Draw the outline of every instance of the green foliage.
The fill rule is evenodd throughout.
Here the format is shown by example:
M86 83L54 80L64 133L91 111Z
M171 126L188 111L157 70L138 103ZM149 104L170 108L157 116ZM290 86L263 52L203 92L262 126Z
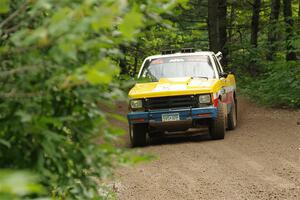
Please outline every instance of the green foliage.
M288 62L284 62L275 62L265 63L264 67L267 66L266 72L261 76L256 78L248 77L241 77L239 85L242 89L242 92L248 95L254 100L266 105L269 105L283 107L289 107L300 108L300 100L299 96L300 92L300 73L299 62L292 61Z
M120 24L120 30L122 34L123 34L125 38L129 38L129 39L133 37L133 35L137 29L138 27L139 29L142 25L142 14L134 10L132 10L132 11L128 13L124 16L124 20L122 24Z
M84 0L74 1L68 0L54 1L50 0L22 1L13 0L9 1L1 1L0 20L0 36L0 67L1 71L0 78L1 89L0 96L0 168L31 169L40 176L39 182L44 185L48 195L56 199L92 199L113 198L107 187L100 182L111 175L111 170L117 163L138 162L141 158L128 155L126 151L118 149L112 144L124 131L111 127L106 119L106 114L98 108L99 103L111 102L125 98L120 88L120 83L115 80L120 70L117 66L116 58L121 56L119 47L130 42L134 41L139 29L145 26L146 15L156 16L155 21L160 21L160 14L167 11L175 5L178 1L143 1L139 3L120 0ZM33 197L39 197L38 184L29 190L23 190L25 195L35 193ZM26 187L27 181L33 180L25 174L24 182L20 182L20 188ZM22 178L23 174L17 173L12 176ZM20 195L12 191L7 195ZM5 180L1 178L1 184L5 184ZM6 190L1 192L8 193Z
M46 193L44 188L39 184L38 183L38 177L30 172L24 171L0 170L0 199L5 200L19 200L24 199L31 200L35 199L36 200L50 200L50 198L33 198L35 197L33 196L42 195Z
M252 100L264 105L280 107L299 108L300 90L299 86L300 82L299 59L294 61L286 61L286 44L292 44L294 53L299 54L300 50L300 46L298 44L300 40L299 35L295 35L287 40L286 39L285 29L286 27L284 21L280 21L275 24L269 24L265 26L265 29L262 28L259 42L259 46L255 48L250 45L246 42L241 44L235 43L229 45L230 54L229 58L231 62L227 69L230 71L234 71L238 78L238 84L243 94L249 96ZM273 34L277 34L277 41L270 44L266 38L270 29ZM273 61L267 61L268 54L273 50ZM294 32L299 32L300 28L297 24L294 28ZM263 18L261 23L268 23L267 19ZM249 73L255 69L255 74ZM295 23L297 18L295 17Z
M9 10L9 0L0 0L0 13L7 13Z

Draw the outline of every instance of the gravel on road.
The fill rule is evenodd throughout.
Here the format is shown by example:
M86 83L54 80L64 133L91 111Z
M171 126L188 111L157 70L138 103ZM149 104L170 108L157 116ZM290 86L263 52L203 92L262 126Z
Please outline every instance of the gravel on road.
M275 109L261 107L251 103L244 99L239 98L238 126L235 130L227 132L224 140L215 141L209 140L208 135L182 137L165 139L143 148L136 148L137 151L156 155L159 159L129 167L118 169L116 173L116 188L118 199L127 200L134 199L138 200L195 199L226 199L230 200L247 199L277 199L300 200L300 111L294 111Z

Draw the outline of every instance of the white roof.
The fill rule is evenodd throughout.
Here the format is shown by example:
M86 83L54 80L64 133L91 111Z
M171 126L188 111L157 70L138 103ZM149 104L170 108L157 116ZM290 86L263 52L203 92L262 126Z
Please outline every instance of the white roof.
M200 52L186 53L177 53L171 54L159 55L155 55L147 57L146 60L150 59L150 60L159 58L170 57L186 56L193 56L197 55L202 56L209 56L214 54L214 52L208 51L198 51Z

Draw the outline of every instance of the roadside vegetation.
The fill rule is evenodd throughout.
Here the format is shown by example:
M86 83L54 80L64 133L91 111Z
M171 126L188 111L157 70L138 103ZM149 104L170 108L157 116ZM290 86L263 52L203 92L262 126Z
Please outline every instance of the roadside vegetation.
M105 199L115 197L102 181L111 176L112 168L119 164L135 163L147 158L136 156L126 150L116 148L113 141L125 132L108 124L105 113L97 106L102 103L113 105L115 100L126 100L126 92L137 73L143 59L147 56L160 53L161 49L178 49L186 47L223 52L225 70L235 72L239 78L238 86L244 94L261 103L274 106L300 108L300 35L299 2L288 0L249 1L195 0L143 0L139 1L125 0L58 0L0 0L0 188L0 199L8 200L21 199Z

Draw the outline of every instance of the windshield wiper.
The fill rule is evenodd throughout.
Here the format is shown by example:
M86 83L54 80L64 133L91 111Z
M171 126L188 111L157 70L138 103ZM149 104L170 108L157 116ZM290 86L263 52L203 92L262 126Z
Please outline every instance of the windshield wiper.
M191 77L192 79L203 78L207 79L208 80L210 78L203 76L195 76Z

